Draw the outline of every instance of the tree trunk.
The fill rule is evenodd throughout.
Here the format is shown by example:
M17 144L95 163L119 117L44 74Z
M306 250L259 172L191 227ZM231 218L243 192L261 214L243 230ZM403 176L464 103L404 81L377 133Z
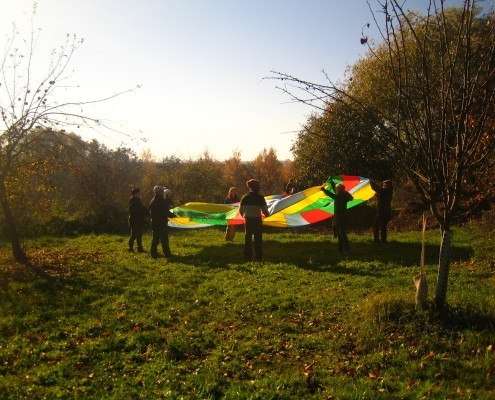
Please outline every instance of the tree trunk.
M14 258L17 261L23 263L27 261L27 257L21 246L19 235L16 226L14 218L12 213L8 199L5 185L4 181L0 181L0 200L5 220L5 228L7 237L11 244Z
M448 279L450 263L452 242L453 232L449 230L444 230L443 233L442 242L440 251L439 262L438 278L436 291L435 304L437 311L443 314L445 310L447 288L448 284Z

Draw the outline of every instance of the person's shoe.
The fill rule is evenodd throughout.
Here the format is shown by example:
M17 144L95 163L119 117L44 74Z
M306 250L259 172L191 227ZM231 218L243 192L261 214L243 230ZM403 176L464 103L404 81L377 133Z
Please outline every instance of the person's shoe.
M141 253L145 253L146 251L142 248L138 248L138 252Z
M158 254L152 253L150 253L151 258L156 259L158 258Z
M132 248L128 248L128 252L134 252L134 249Z

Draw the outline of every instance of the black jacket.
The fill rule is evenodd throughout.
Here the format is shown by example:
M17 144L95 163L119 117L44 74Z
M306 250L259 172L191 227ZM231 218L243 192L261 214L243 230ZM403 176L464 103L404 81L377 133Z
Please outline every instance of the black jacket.
M145 217L149 217L149 212L147 208L143 204L141 198L137 197L131 197L129 200L129 204L128 208L129 212L129 226L144 225L145 223Z
M160 195L155 195L150 203L151 225L152 229L158 229L162 228L168 224L168 218L173 218L176 216L170 211L171 205L171 201L167 200Z
M224 204L231 204L236 203L240 201L239 197L236 195L232 198L228 197L225 199Z
M376 183L371 181L370 182L371 188L376 192L377 200L377 208L378 212L391 212L391 203L393 195L393 189L391 186L384 188Z
M334 199L334 215L332 221L332 225L335 227L346 227L347 219L347 203L353 200L353 196L349 192L345 191L338 193L334 193L322 188L323 192L328 196ZM331 185L335 192L335 183L331 181Z
M293 182L290 182L286 184L285 189L285 193L287 194L291 194L299 192L299 189L297 183Z

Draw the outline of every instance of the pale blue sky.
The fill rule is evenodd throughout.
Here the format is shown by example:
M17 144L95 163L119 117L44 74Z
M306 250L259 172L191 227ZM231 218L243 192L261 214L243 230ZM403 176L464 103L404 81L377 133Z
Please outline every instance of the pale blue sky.
M218 160L229 158L234 150L239 150L243 159L251 160L264 148L274 147L280 159L292 158L290 148L311 110L302 105L288 103L289 99L275 88L277 82L263 79L273 70L289 73L304 79L323 82L323 68L334 81L342 79L347 66L352 64L367 51L359 42L363 26L372 20L366 0L39 0L36 24L43 29L39 50L62 44L66 33L74 33L86 40L71 64L75 71L71 80L80 87L81 99L98 98L139 85L141 89L90 109L91 116L108 119L125 132L148 139L145 144L114 134L110 137L93 136L113 148L123 142L138 153L147 148L158 158L170 155L194 159L206 149ZM29 0L0 0L0 21L2 40L9 31L9 23L15 21L21 28L28 19L21 13L31 11L33 2ZM408 7L418 9L428 4L428 0L406 0ZM374 0L370 0L373 10L380 8Z

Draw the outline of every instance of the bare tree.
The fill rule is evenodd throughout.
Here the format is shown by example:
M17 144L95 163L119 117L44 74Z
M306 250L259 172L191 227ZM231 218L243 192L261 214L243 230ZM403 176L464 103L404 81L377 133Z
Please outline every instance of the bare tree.
M317 84L275 71L273 78L285 83L279 88L293 99L326 112L333 112L326 106L334 101L344 105L358 118L366 118L373 122L371 133L382 143L382 150L401 167L415 186L423 201L440 224L444 237L441 252L446 258L441 262L435 302L439 311L445 307L448 271L448 256L451 237L451 226L461 214L465 212L474 194L483 192L487 196L493 195L493 179L486 178L493 172L495 139L493 134L495 73L494 64L495 40L493 17L481 16L477 0L466 0L462 8L445 8L445 0L430 0L425 16L405 9L402 1L378 1L382 12L372 14L381 35L381 43L374 45L365 36L360 41L369 46L368 57L354 65L352 78L343 85L333 83L326 75L327 84ZM378 15L382 15L383 21L378 21Z
M12 247L14 258L22 262L28 260L22 248L16 223L9 200L8 178L16 174L21 155L37 144L37 135L32 133L36 127L61 132L66 127L75 128L112 129L100 120L86 115L83 110L84 106L107 101L129 91L117 93L99 99L87 101L61 100L66 98L66 94L61 96L61 92L69 89L70 65L74 54L84 41L73 35L67 35L63 44L51 51L46 72L40 76L40 63L35 59L36 47L40 32L35 30L32 22L30 36L25 40L14 26L12 33L7 39L3 55L0 59L0 115L1 119L0 138L0 201L5 222L5 230ZM32 21L36 10L34 9Z

